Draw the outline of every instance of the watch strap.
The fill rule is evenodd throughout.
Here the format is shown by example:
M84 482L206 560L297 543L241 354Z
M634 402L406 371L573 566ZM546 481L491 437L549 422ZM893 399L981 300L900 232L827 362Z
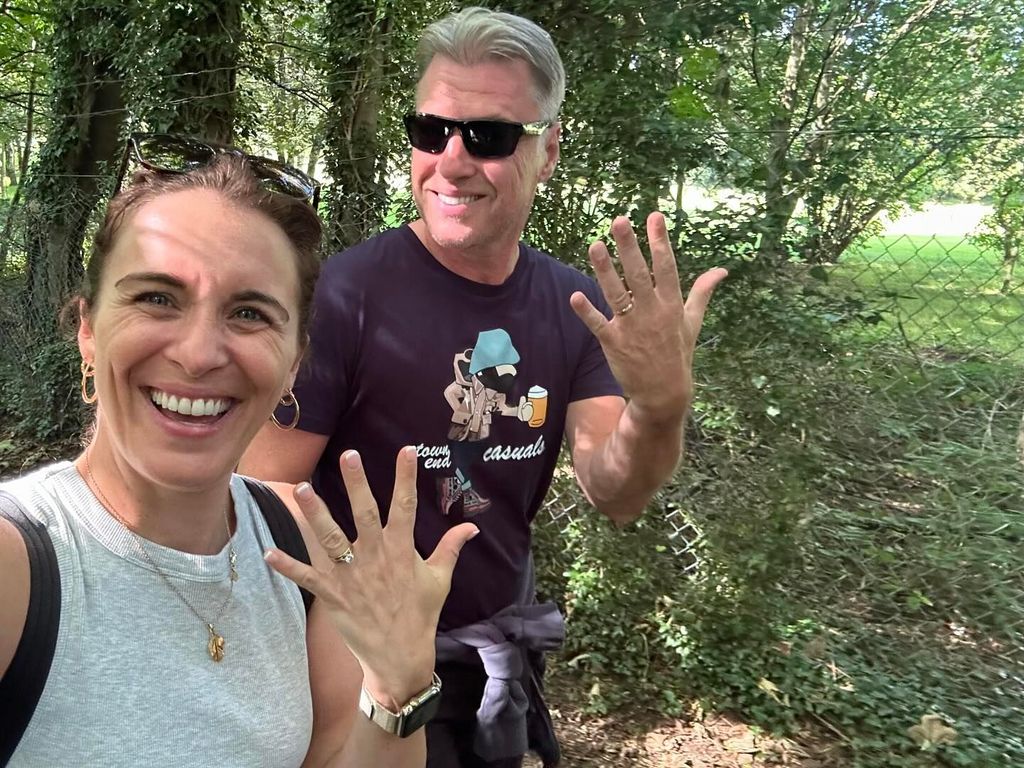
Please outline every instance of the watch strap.
M385 731L403 738L409 735L427 722L436 710L436 705L441 689L441 681L435 671L430 685L422 691L411 698L397 713L391 711L375 700L365 687L361 688L359 704L360 711Z

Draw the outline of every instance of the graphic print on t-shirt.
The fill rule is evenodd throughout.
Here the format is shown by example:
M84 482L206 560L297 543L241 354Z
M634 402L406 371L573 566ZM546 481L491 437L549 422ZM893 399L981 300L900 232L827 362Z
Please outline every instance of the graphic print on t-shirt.
M440 478L438 482L439 506L443 514L449 515L461 501L463 517L470 517L486 512L492 504L482 490L474 485L473 466L488 457L492 421L495 414L515 418L535 428L543 426L546 418L547 390L539 386L533 386L513 404L508 401L518 382L516 365L521 359L507 331L500 329L491 329L479 333L474 346L456 353L453 360L454 380L445 388L444 397L453 410L447 436L447 446L454 474ZM502 453L492 458L531 458L544 452L542 436L534 444L514 449L502 449Z

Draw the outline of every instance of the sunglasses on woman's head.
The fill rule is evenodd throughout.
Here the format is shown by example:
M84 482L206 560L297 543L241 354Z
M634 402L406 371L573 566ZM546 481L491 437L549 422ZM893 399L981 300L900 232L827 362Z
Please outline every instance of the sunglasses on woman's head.
M433 154L439 154L444 151L451 136L458 130L468 154L481 159L496 159L508 157L514 153L522 135L541 135L552 124L551 120L524 124L497 120L473 120L465 121L453 120L423 113L410 113L403 118L410 143L416 149Z
M229 154L244 158L264 189L308 201L314 209L318 206L321 186L320 182L288 164L269 158L247 154L234 147L183 136L164 134L139 133L131 136L115 187L115 193L120 189L127 166L129 154L133 155L136 162L147 169L160 173L183 174L208 164L219 154Z

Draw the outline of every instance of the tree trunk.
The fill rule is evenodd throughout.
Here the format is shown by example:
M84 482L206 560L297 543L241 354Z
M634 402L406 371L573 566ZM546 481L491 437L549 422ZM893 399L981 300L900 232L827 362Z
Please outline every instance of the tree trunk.
M120 77L108 59L98 59L83 54L74 58L70 71L55 73L55 81L75 83L57 95L54 114L67 116L56 123L26 184L26 226L28 263L26 321L37 341L56 336L56 315L63 303L78 286L83 274L82 243L88 223L103 190L101 181L118 160L122 150L120 136L124 114Z
M363 241L382 227L386 192L378 179L378 155L377 132L381 98L380 87L390 23L386 7L380 11L375 3L362 0L347 2L333 0L329 3L326 35L329 42L327 60L332 64L327 73L328 88L332 109L325 122L325 154L328 172L334 180L326 237L329 249L341 249ZM352 19L365 19L367 27L353 35Z
M306 168L307 175L315 178L318 163L323 144L323 140L319 131L313 139L308 158Z
M35 69L33 69L29 83L29 92L26 110L25 137L18 173L19 181L23 183L27 175L34 137L35 101L35 92L37 79Z
M786 259L782 244L784 234L799 198L795 190L788 189L791 179L789 154L791 143L791 133L801 74L806 54L806 39L810 20L814 10L814 0L810 0L798 8L790 36L790 49L777 110L771 122L770 152L766 166L765 213L762 223L759 256L770 263L776 264Z
M174 115L166 129L170 132L194 136L229 145L233 141L236 102L236 80L240 43L242 38L243 0L220 0L213 3L185 5L179 14L172 12L172 21L177 15L176 29L188 31L187 40L174 71L177 89L174 95Z
M22 188L27 177L27 172L34 135L36 72L34 66L29 81L29 92L26 110L25 139L16 181L14 177L13 155L7 161L12 174L12 180L17 186L9 207L2 235L0 235L0 275L4 274L12 235L14 223L22 196ZM5 152L12 152L10 145L5 145ZM33 39L32 50L35 50L35 43Z
M1015 267L1019 259L1019 246L1012 242L1010 238L1004 238L1003 271L1004 279L1001 288L1001 293L1008 294L1011 288Z
M20 173L20 158L16 157L16 144L7 141L4 145L4 160L5 174L11 186L18 186L21 181L22 177ZM31 95L28 101L32 101Z
M1017 440L1018 456L1022 465L1024 465L1024 418L1022 418Z
M839 52L847 44L845 34L840 34L837 29L838 13L832 13L821 26L817 35L822 52L822 60L814 93L814 135L808 143L806 153L806 168L825 170L825 157L831 145L826 131L830 124L829 116L835 63ZM835 197L836 185L829 176L822 174L817 182L808 189L805 202L811 231L802 250L805 259L812 263L830 262L837 257L828 234L825 210L829 200Z
M1014 269L1019 258L1020 244L1020 224L1024 214L1013 205L1013 200L1018 193L1018 183L1009 179L1000 185L996 193L994 217L995 229L999 234L1002 246L1002 265L1003 281L1000 291L1004 294L1009 293L1012 283Z

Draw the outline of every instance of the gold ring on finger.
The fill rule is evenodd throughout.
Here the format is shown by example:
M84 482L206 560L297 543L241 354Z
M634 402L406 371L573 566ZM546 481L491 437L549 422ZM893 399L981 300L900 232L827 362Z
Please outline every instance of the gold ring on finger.
M331 556L332 562L348 564L354 560L354 554L351 546L347 546L344 551L337 555Z
M614 314L621 316L628 314L634 308L635 304L633 299L633 295L632 291L627 291L626 299L628 299L628 303L624 306L616 310Z

